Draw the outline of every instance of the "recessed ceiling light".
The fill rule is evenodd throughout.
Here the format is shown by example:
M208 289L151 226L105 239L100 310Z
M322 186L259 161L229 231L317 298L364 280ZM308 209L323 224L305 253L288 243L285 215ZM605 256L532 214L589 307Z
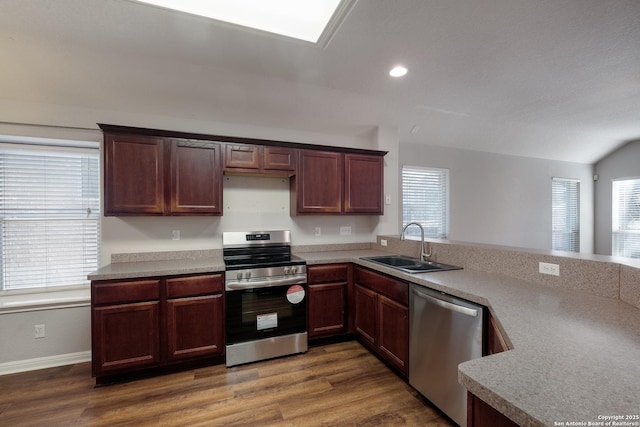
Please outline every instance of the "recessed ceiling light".
M311 42L318 43L326 28L329 31L337 29L336 21L344 18L354 4L356 0L272 0L268 1L260 0L132 0L138 2L197 15L242 26L269 32Z
M406 67L399 65L397 66L396 66L390 70L389 75L393 77L401 77L407 74L408 71Z

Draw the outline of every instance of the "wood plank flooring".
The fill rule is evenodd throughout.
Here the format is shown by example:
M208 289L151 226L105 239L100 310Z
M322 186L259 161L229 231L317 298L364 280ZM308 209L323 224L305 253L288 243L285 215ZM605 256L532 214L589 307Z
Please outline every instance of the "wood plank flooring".
M299 355L230 368L220 365L96 388L90 373L90 364L86 363L4 376L0 376L0 426L297 426L454 426L451 422L426 402L407 384L357 342L351 341L310 348L306 354Z

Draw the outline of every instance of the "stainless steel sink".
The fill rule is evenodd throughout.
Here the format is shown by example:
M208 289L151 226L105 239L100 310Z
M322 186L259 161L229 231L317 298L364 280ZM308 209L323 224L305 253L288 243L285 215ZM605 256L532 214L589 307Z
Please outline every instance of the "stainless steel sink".
M434 262L432 261L420 261L419 259L398 255L391 255L389 256L363 257L361 259L387 266L398 270L412 274L428 272L455 270L462 269L462 267Z

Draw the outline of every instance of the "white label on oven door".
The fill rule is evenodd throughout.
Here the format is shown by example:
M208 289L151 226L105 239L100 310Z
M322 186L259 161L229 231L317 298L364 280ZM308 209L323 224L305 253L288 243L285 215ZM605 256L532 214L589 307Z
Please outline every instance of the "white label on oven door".
M272 312L274 313L270 313L259 315L257 315L257 330L261 330L275 328L278 326L277 312Z
M292 285L287 291L287 292L286 296L288 301L293 304L297 304L303 301L303 300L305 296L305 291L303 287L299 285Z

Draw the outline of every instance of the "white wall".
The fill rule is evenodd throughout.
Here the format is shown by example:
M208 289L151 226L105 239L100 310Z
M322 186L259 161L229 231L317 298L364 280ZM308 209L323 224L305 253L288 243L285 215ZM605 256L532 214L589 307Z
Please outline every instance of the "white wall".
M401 197L399 180L400 176L398 165L399 151L398 130L394 127L378 127L375 134L376 143L375 148L382 151L387 151L384 161L384 215L378 218L378 224L375 235L392 235L400 232L400 209Z
M147 252L206 249L220 249L222 242L222 231L229 231L281 229L291 229L293 245L306 245L336 243L371 242L375 241L375 231L379 218L375 216L290 216L289 179L278 178L235 176L225 176L223 186L223 217L104 217L102 223L102 264L108 264L112 253ZM352 234L348 236L339 236L340 226L350 226ZM172 230L180 230L181 241L172 241ZM315 236L315 227L320 227L322 236Z
M87 306L0 314L0 365L11 362L50 357L90 351L91 328L90 309L87 302ZM35 325L45 325L46 338L34 339Z
M502 155L467 150L403 143L400 147L400 169L404 165L446 168L450 170L450 240L540 249L551 249L551 178L556 177L581 179L581 252L593 253L593 165Z
M612 251L612 183L614 179L627 178L640 178L640 140L628 143L601 160L595 166L595 173L598 174L599 178L595 185L595 215L596 219L595 228L595 253L605 255L611 255Z

